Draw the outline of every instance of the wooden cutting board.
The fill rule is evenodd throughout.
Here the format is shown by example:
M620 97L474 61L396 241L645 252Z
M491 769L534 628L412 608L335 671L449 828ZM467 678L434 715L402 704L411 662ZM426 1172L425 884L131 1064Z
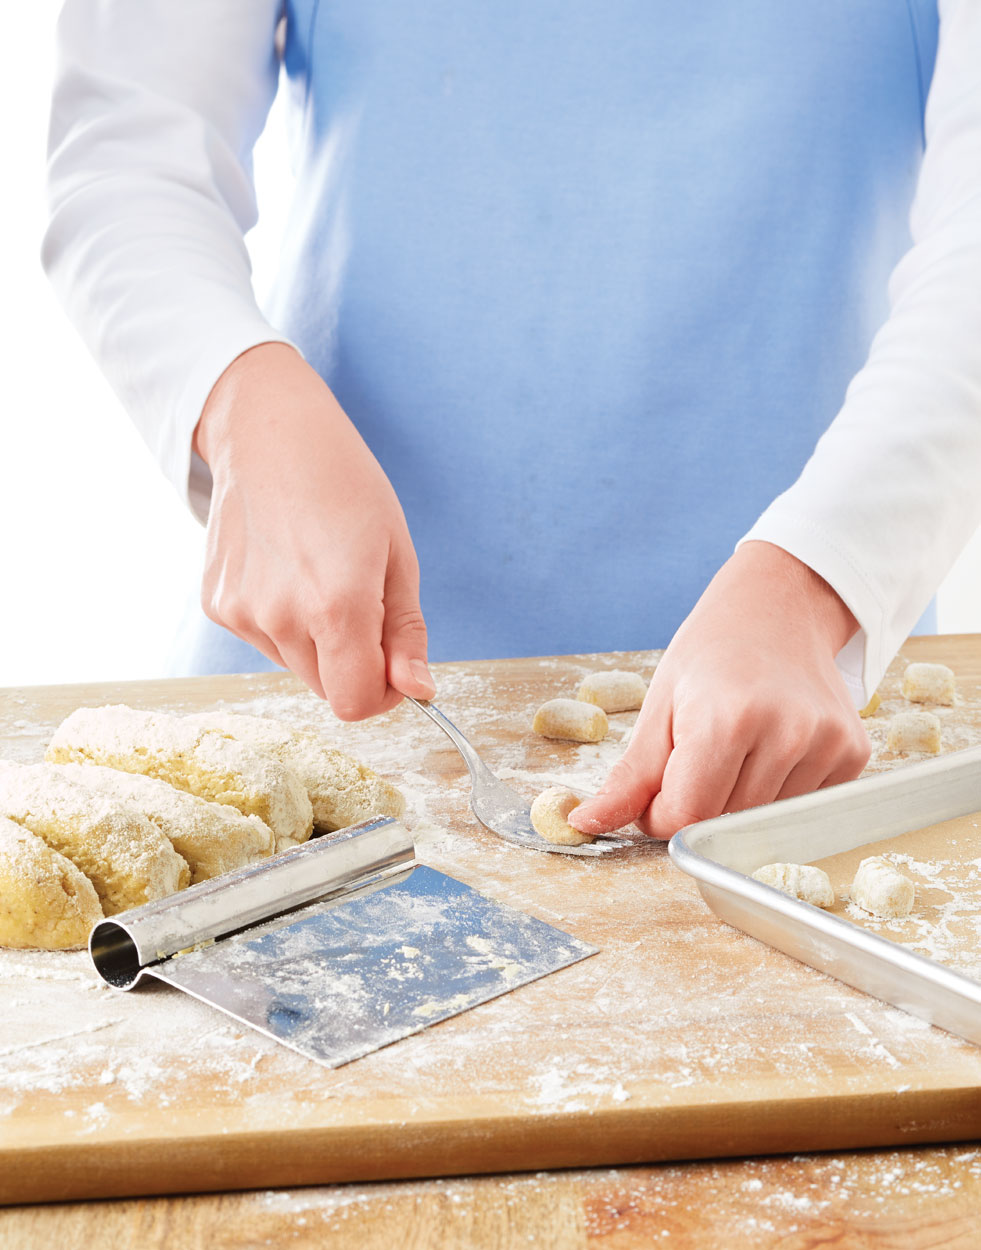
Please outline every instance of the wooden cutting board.
M469 815L463 761L434 727L409 705L367 723L346 726L288 676L255 675L178 681L24 688L0 692L0 757L36 760L57 723L76 706L113 702L183 712L221 705L317 729L405 788L420 859L601 948L601 954L335 1071L325 1070L167 986L120 994L99 985L83 953L0 952L0 1199L7 1203L578 1166L962 1139L981 1133L981 1050L863 995L719 923L658 843L614 863L520 851L485 832ZM618 755L635 714L614 716L609 739L595 746L550 742L530 733L531 715L544 698L571 694L586 671L614 667L652 673L657 652L437 665L440 706L468 733L492 767L530 798L547 783L596 788ZM901 705L897 679L909 659L943 660L957 671L961 703L943 712L945 750L981 743L981 637L911 640L884 683L884 708L866 725L876 745L872 769L901 765L884 752L885 723Z

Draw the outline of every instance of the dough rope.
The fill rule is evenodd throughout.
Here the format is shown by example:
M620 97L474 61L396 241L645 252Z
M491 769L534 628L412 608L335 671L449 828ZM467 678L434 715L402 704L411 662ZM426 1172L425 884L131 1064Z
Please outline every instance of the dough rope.
M48 746L45 764L0 763L0 945L60 949L84 945L91 926L106 916L172 895L186 886L222 875L304 841L311 833L315 804L319 828L333 830L379 815L403 816L406 802L398 789L353 758L324 743L313 733L294 730L270 719L219 712L182 717L119 706L77 709L59 727Z
M156 825L187 863L191 872L191 884L210 879L271 855L275 849L274 833L256 815L245 816L229 805L211 802L174 787L159 779L141 774L128 773L94 764L51 764L51 768L73 781L135 809Z
M138 811L66 778L54 767L43 764L19 764L0 761L0 814L19 823L73 863L93 885L106 916L168 896L190 883L190 869L162 832Z
M120 705L76 709L55 731L44 757L52 763L96 763L123 771L150 775L201 798L229 805L246 815L258 816L274 833L277 852L307 840L313 827L310 799L296 774L277 759L273 759L218 730L196 724L191 718L136 710Z
M196 724L226 734L245 745L271 754L295 773L307 791L312 806L314 827L327 831L334 831L380 815L401 819L405 812L405 798L395 786L352 757L324 742L314 732L295 730L272 719L225 712L193 714L188 719Z
M93 885L72 862L22 825L6 817L0 817L0 946L24 949L36 948L59 950L78 948L85 945L91 927L105 917Z

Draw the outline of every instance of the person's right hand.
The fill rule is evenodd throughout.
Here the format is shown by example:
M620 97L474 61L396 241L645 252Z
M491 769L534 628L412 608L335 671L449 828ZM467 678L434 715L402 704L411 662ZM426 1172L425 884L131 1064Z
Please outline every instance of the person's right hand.
M212 470L213 484L201 602L207 615L298 676L344 720L356 720L391 709L405 693L424 700L436 692L428 667L426 629L419 603L419 568L402 509L388 478L324 382L296 351L282 343L267 343L244 352L223 373L208 398L194 436L194 447Z

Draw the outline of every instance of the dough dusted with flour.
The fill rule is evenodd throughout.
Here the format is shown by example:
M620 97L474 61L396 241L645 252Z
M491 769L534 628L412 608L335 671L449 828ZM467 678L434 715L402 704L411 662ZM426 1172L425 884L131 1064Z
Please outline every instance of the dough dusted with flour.
M647 683L639 674L621 670L602 670L586 676L577 689L577 699L601 707L605 713L612 714L625 711L637 710L642 706L647 690Z
M187 863L191 871L191 884L210 879L271 855L275 849L274 833L256 816L245 816L232 806L207 801L151 776L121 771L94 764L62 764L49 766L69 779L134 808L155 824Z
M193 714L187 720L228 735L249 747L269 753L295 772L307 791L312 806L314 827L328 831L342 829L378 815L401 819L405 812L405 798L395 786L352 757L326 743L313 732L292 729L273 719L225 712Z
M281 762L219 730L198 724L192 718L137 710L120 705L76 709L57 729L47 749L46 760L56 763L95 763L123 771L151 776L210 801L227 804L246 815L256 815L274 832L277 852L307 840L313 828L312 810L308 794L294 771Z
M916 662L908 665L904 673L901 689L903 696L912 702L936 704L950 706L955 703L955 674L949 667L936 663Z
M834 893L827 873L816 866L777 862L763 866L752 873L752 878L817 907L828 908L834 906Z
M575 829L568 822L568 815L582 801L581 797L562 787L555 786L542 791L532 803L530 811L532 826L542 837L553 844L574 846L592 842L594 838Z
M322 742L315 734L296 731L265 718L216 713L182 717L115 706L76 709L54 733L43 764L0 763L0 944L62 948L81 945L98 919L171 895L192 883L208 880L305 841L313 825L312 795L321 829L341 828L376 815L402 816L405 804L400 791L359 762Z
M938 717L932 713L924 711L908 711L895 714L888 724L886 744L888 751L904 754L911 752L937 754L941 751L941 723Z
M543 703L535 714L532 727L535 732L550 738L586 742L599 742L605 737L609 729L608 717L601 707L576 699L556 698Z
M43 764L20 764L0 761L0 813L25 827L74 864L93 885L106 916L168 896L190 884L190 869L158 827L135 809L68 779L54 766Z
M72 862L22 825L5 817L0 817L0 947L62 950L85 946L91 928L105 917L94 887Z
M882 857L870 857L862 860L852 882L850 897L857 906L874 915L885 918L899 918L908 915L912 910L915 898L915 886L913 882Z

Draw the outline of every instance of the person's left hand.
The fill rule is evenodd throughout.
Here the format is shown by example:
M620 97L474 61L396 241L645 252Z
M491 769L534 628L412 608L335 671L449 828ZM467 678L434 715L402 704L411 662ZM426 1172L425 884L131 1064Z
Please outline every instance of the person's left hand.
M568 819L580 831L598 836L633 822L652 837L667 839L686 824L800 794L857 777L867 763L871 744L834 661L835 657L859 626L836 592L822 578L782 549L766 542L747 542L723 566L674 637L657 668L627 748L597 796L578 805Z

